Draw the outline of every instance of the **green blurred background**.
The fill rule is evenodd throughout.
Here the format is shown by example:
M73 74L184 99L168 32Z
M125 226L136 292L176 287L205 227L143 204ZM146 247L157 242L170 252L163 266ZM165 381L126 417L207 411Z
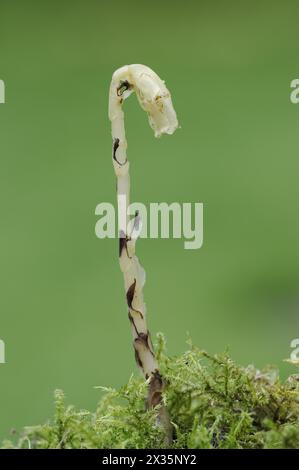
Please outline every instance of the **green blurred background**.
M98 240L94 233L96 204L105 201L115 202L115 180L111 163L111 141L107 110L108 88L113 71L126 63L146 63L164 78L172 93L181 128L174 136L155 140L146 118L133 97L126 103L126 121L131 167L133 199L143 202L204 202L204 246L198 251L184 251L182 240L139 240L138 253L147 272L146 297L151 332L163 331L167 336L169 354L183 352L188 330L196 344L213 352L222 352L228 345L234 358L243 364L253 363L259 367L269 363L277 364L284 377L294 369L282 361L290 355L290 340L299 337L298 309L299 305L298 135L299 107L290 103L290 81L299 77L298 1L132 1L58 0L40 1L0 0L0 78L6 82L6 105L0 105L0 182L1 200L0 261L1 265L0 336L6 343L6 365L0 365L0 437L8 436L10 429L40 423L52 414L53 389L64 388L70 402L80 407L93 409L100 396L94 385L120 386L135 370L122 281L118 265L116 240Z

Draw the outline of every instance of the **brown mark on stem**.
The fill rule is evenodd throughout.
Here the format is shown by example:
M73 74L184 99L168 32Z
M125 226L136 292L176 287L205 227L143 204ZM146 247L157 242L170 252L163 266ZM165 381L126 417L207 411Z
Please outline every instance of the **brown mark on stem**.
M143 370L143 364L140 358L138 351L135 348L135 359L138 366Z
M137 336L139 335L139 333L136 327L133 317L130 312L129 310L128 315L129 319L135 331Z
M151 375L149 383L147 402L146 404L148 409L150 409L160 405L158 413L158 420L164 429L166 434L166 443L171 444L173 437L173 432L174 430L171 423L169 414L166 408L163 403L163 394L165 383L161 375L157 369Z
M126 79L125 81L121 81L120 84L117 89L117 96L122 96L123 93L127 90L131 89L132 87L132 86Z
M150 408L159 405L162 401L162 394L164 386L162 377L158 370L154 371L150 380L148 394L147 406Z
M151 348L149 342L149 335L148 331L147 333L140 332L134 342L137 343L142 343L145 347L151 354L154 358L154 353Z
M129 256L128 250L127 243L129 240L129 239L121 229L119 236L119 257L121 257L123 251L125 248L128 258L132 259L130 258L133 258Z
M133 311L140 314L140 315L143 320L143 316L142 312L138 311L139 310L134 309L133 305L132 305L134 297L136 284L136 279L134 279L134 281L127 291L126 295L127 303L128 307Z
M127 157L126 159L123 163L118 161L118 159L116 157L116 152L119 147L120 141L120 139L118 138L114 138L113 141L113 158L117 163L120 166L124 166L127 162Z

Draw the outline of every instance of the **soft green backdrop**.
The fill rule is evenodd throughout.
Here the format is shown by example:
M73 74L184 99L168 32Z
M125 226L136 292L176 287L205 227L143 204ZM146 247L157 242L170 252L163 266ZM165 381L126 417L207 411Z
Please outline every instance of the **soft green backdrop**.
M165 79L172 93L182 128L173 136L155 140L146 119L133 97L126 103L128 136L134 201L204 202L204 247L197 251L185 251L181 240L141 240L138 244L138 253L147 271L146 298L151 331L165 331L171 355L183 351L188 330L198 345L212 352L223 351L228 345L234 358L244 364L277 363L284 376L294 370L282 360L290 355L290 341L299 336L298 310L299 306L298 135L299 107L290 103L290 81L299 76L298 2L252 1L106 1L80 0L18 1L0 0L0 78L6 82L6 105L0 105L0 155L1 226L0 239L0 336L6 343L7 364L0 366L0 437L7 436L10 429L45 421L52 412L53 389L64 388L70 402L84 408L94 408L100 396L94 385L120 386L135 369L121 275L117 263L117 240L98 240L94 233L96 218L94 211L98 202L115 200L115 181L111 163L110 130L107 114L108 87L113 70L126 63L146 63Z

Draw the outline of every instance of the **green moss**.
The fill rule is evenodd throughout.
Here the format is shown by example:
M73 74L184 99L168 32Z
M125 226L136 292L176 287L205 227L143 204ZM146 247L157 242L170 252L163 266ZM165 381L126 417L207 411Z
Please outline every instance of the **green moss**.
M175 429L174 448L299 448L299 377L293 374L284 384L280 381L276 370L271 367L259 372L252 365L245 368L236 365L227 353L213 356L190 345L188 350L180 357L169 358L166 354L163 336L159 334L158 339L157 351L162 373L168 382L164 398ZM118 390L99 387L103 395L95 412L77 411L71 406L66 406L63 392L55 391L55 414L53 419L46 424L32 427L26 427L16 443L5 441L2 447L36 448L163 448L163 431L156 425L155 410L145 411L144 403L147 386L141 378L131 377L127 384Z

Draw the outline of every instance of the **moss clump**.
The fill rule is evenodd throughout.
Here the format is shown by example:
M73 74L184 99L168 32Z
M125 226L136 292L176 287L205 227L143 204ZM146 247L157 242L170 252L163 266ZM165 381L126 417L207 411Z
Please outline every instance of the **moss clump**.
M284 383L280 383L276 369L270 368L260 371L251 366L244 368L236 365L227 354L212 356L190 345L188 350L180 357L169 358L165 353L163 336L159 334L157 349L158 358L161 365L161 371L168 383L164 398L175 429L175 437L172 448L299 448L299 376L293 375ZM26 427L15 444L10 441L5 441L2 447L34 448L163 448L163 432L155 423L155 410L145 411L144 404L147 386L142 379L131 377L128 383L119 390L100 387L104 394L95 412L77 411L71 406L66 406L62 391L55 391L55 415L53 420L46 424L32 427Z

